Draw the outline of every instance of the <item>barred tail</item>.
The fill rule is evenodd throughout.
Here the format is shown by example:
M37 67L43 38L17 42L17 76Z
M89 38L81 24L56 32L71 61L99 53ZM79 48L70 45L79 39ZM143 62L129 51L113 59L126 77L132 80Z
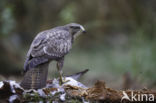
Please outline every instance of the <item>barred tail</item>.
M42 64L37 67L38 68L33 68L26 72L26 73L21 83L19 84L25 89L39 89L44 87L45 86L46 86L47 77L48 71L49 62Z

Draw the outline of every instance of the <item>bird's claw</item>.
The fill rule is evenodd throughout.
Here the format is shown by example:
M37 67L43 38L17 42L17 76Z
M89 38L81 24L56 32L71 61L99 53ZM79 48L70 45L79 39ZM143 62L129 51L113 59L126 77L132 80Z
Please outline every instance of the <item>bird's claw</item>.
M71 80L67 80L63 77L60 77L59 84L62 85L65 83L69 82Z

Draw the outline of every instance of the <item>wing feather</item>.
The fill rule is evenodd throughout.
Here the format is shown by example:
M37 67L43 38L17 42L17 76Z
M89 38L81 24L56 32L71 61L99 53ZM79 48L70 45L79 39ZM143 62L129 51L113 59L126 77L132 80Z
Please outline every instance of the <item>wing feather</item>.
M43 41L45 41L46 37L45 33L46 35L46 31L42 31L44 32L41 32L37 35L33 41L27 54L27 57L31 57L30 56L34 57L43 55L43 50L42 52L43 45Z
M68 53L71 48L71 37L69 32L64 30L56 29L58 30L54 30L42 32L37 35L32 43L32 44L28 53L28 56L32 55L32 57L37 57L46 55L50 56L61 57ZM70 45L67 45L68 44Z
M71 48L71 37L69 33L69 32L63 30L60 30L55 32L56 34L54 37L56 38L49 38L48 41L48 45L44 48L44 52L48 55L52 56L61 57L68 53ZM68 44L70 45L67 45ZM67 48L69 49L66 49Z
M52 59L56 59L62 57L68 53L71 48L72 43L71 41L72 39L70 33L68 31L59 29L50 29L52 30L47 30L42 32L37 35L33 41L27 54L26 62L25 62L24 66L25 70L29 70L28 69L40 64L41 63L47 62L48 61Z

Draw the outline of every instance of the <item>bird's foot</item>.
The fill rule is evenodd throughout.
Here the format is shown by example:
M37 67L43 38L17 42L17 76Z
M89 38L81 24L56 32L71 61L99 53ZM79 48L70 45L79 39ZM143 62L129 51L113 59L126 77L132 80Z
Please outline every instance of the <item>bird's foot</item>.
M59 84L62 85L65 83L69 82L69 80L66 80L65 77L60 77L59 80Z

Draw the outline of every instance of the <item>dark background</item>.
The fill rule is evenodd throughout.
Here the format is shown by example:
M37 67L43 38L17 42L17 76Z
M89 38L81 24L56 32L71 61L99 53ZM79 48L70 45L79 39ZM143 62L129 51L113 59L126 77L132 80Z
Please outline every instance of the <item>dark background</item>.
M82 79L83 83L87 85L91 85L97 80L104 80L108 86L115 88L134 88L134 89L146 87L151 88L156 88L156 28L156 0L1 0L0 3L0 80L4 80L9 79L20 81L23 76L21 73L23 69L23 65L25 58L26 54L33 39L37 33L43 30L49 29L56 26L63 25L73 22L80 23L86 28L87 34L79 37L74 44L71 52L66 56L65 61L64 72L66 75L81 71L87 68L91 69ZM49 78L55 78L58 74L56 69L55 62L50 65L49 70Z

